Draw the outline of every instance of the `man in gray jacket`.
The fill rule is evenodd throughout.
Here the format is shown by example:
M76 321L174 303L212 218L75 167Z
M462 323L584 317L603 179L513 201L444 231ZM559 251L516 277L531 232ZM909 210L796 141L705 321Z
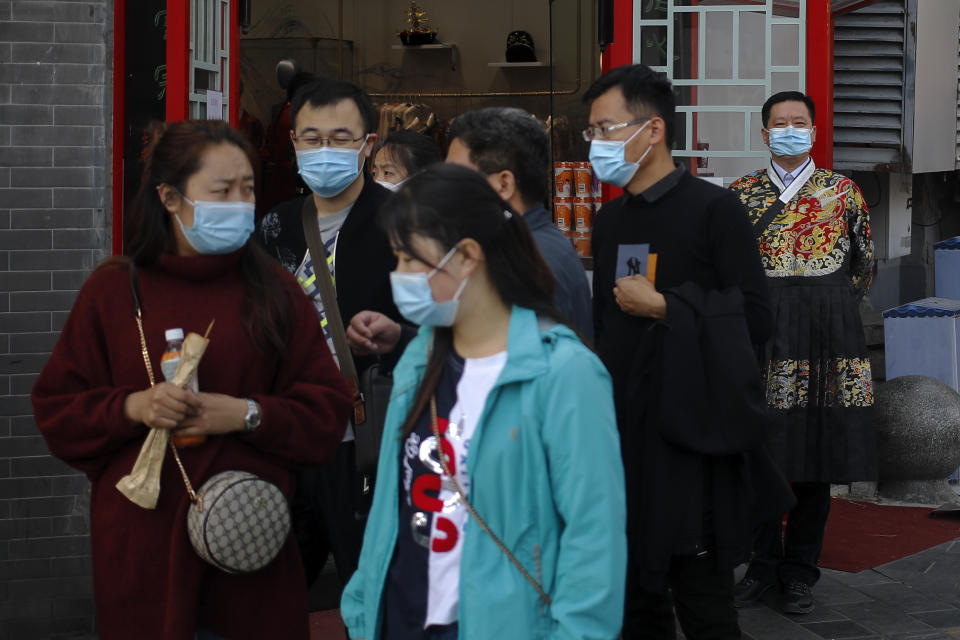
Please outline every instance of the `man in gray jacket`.
M589 285L584 269L571 243L553 224L551 215L544 205L550 195L549 137L543 125L526 111L516 108L486 108L465 113L455 118L449 130L450 143L446 161L469 167L483 173L491 185L512 208L522 214L530 229L539 250L556 279L555 301L558 308L585 338L593 341L592 309Z
M571 243L553 223L551 213L544 207L550 195L549 136L541 123L524 110L513 108L487 108L460 114L453 122L449 130L450 143L446 161L471 168L485 175L489 183L514 210L522 214L531 231L538 248L556 280L555 302L557 307L587 341L593 341L593 323L591 294L587 277L581 262ZM399 324L377 312L363 311L353 317L347 330L347 336L353 351L362 354L385 354L405 345Z

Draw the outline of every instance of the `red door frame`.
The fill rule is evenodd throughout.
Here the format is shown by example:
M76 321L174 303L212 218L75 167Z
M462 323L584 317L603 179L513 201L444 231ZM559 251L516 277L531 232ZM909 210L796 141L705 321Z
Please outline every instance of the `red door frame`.
M806 93L814 102L817 112L816 124L817 130L816 140L811 155L817 167L829 169L833 168L833 35L833 17L830 6L830 0L806 0Z
M112 255L120 255L123 251L122 225L124 204L124 151L125 129L125 48L126 0L114 0L113 75L112 168Z
M112 170L112 253L117 256L123 252L124 169L125 109L125 43L128 36L125 31L126 19L126 0L114 0L113 75ZM170 122L187 118L189 113L190 0L167 0L166 81L166 120ZM229 79L228 114L229 122L236 127L239 120L239 10L237 1L230 2L230 34L228 68Z
M190 0L167 0L167 33L166 54L167 76L166 99L166 121L171 122L186 119L189 113L189 51L191 20L190 15Z
M239 37L240 33L239 16L239 0L232 0L230 4L230 18L228 71L229 83L229 94L228 119L231 125L235 127L239 125L240 104L239 79Z
M829 0L803 0L806 4L806 25L805 29L806 45L806 93L813 99L817 109L817 141L811 153L818 167L833 168L833 18ZM601 58L601 68L603 73L619 66L633 63L633 24L635 0L614 0L614 42L607 46ZM614 188L610 190L610 197L616 197L622 191Z
M190 26L190 0L168 0L167 71L167 121L175 121L187 118L189 113ZM229 78L228 111L228 121L236 127L239 120L239 10L238 1L230 1L229 12L230 29L229 33L227 74Z

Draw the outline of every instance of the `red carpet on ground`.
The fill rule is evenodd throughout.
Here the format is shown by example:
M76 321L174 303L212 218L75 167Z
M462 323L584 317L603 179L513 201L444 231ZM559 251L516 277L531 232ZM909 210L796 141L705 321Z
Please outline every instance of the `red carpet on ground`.
M831 509L826 527L824 546L819 562L819 566L850 572L857 572L872 568L960 537L960 519L934 519L929 516L933 508L890 506L834 497L831 501Z
M339 640L347 638L343 622L338 609L329 610L310 613L310 636L311 640Z

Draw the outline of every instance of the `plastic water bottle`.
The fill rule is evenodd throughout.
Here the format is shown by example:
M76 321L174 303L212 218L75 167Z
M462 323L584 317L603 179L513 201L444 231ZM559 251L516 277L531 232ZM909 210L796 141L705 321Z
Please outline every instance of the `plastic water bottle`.
M166 346L161 359L161 369L166 381L172 382L180 363L184 338L183 328L173 328L165 331ZM173 435L173 441L175 445L182 448L201 444L206 441L206 436L181 436ZM196 373L191 379L187 386L195 391L199 390Z
M161 369L166 381L171 382L179 366L184 338L184 333L182 328L173 328L165 331L166 346L161 359Z

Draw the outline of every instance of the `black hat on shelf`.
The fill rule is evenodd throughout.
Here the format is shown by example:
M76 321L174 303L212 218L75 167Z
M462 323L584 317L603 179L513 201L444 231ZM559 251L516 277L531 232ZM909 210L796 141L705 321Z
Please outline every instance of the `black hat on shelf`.
M507 41L505 58L507 62L537 62L533 38L528 32L520 30L514 30L508 36Z

